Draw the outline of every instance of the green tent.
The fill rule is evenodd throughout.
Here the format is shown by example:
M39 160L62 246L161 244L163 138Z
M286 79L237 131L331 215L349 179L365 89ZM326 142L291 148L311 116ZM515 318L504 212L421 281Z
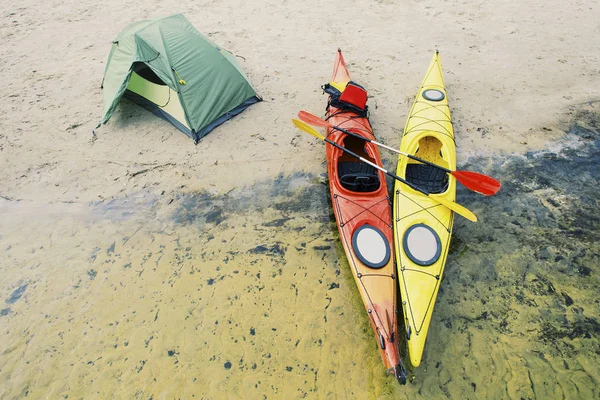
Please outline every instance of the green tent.
M249 106L261 100L253 88L233 55L212 42L195 29L183 15L179 14L164 18L137 22L125 28L114 41L107 62L103 82L104 109L101 123L106 123L113 114L122 96L127 98L159 116L166 119L197 142L217 126L241 112Z

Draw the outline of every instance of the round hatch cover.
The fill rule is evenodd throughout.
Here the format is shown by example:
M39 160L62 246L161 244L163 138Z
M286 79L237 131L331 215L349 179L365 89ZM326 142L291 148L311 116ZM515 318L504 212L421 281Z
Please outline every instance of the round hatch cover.
M383 233L378 229L370 225L366 224L355 230L352 237L352 245L355 253L361 262L367 266L375 269L384 267L388 263L390 256L390 247L388 242Z
M444 99L445 97L444 93L442 91L435 89L429 89L424 91L423 90L422 96L426 99L430 101L440 101Z
M431 228L424 224L415 224L408 228L404 234L403 245L406 255L415 263L422 266L428 266L433 264L439 259L441 252L441 244L438 234Z

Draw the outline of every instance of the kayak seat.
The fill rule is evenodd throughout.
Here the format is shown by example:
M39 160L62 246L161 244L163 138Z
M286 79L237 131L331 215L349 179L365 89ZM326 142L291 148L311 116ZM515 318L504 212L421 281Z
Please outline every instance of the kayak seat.
M345 161L345 162L338 162L338 177L342 186L348 190L356 192L373 192L379 189L380 185L379 175L376 169L369 165L362 162Z
M413 163L407 165L406 172L406 180L427 191L434 194L439 193L443 193L448 187L448 177L446 172L437 168L422 164L411 164Z

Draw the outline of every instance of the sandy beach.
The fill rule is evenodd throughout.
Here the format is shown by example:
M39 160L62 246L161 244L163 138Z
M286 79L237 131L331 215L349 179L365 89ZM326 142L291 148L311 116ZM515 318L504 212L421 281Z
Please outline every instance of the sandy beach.
M41 8L25 2L2 5L3 104L0 109L2 129L2 196L45 201L89 201L159 182L173 190L182 185L226 190L257 178L266 179L296 171L320 172L323 158L313 156L323 146L291 128L289 120L301 109L322 113L324 100L319 86L329 80L335 49L343 48L353 76L369 90L373 126L380 141L394 145L433 50L440 50L457 133L458 160L474 156L540 149L562 135L556 125L572 105L599 99L598 47L597 5L592 2L573 4L556 1L540 6L523 6L520 2L466 3L447 9L444 5L415 2L402 7L389 2L358 2L349 7L354 18L333 22L338 4L248 4L228 1L203 4L147 3L134 15L119 3L57 3ZM251 81L265 101L219 129L195 146L165 122L130 104L124 104L108 125L98 130L98 140L91 142L91 131L100 119L102 106L100 85L111 42L127 24L142 19L172 14L181 11L203 34L246 60L240 60ZM160 167L130 180L130 174L148 167Z
M233 0L135 3L77 1L8 1L0 4L0 89L0 358L0 398L407 398L547 398L561 390L565 399L598 397L598 302L598 257L572 247L562 258L585 260L588 269L569 280L553 275L560 244L546 244L551 256L539 258L539 249L510 257L507 243L522 244L521 237L507 238L501 253L481 244L481 252L469 256L470 233L487 236L458 222L456 248L470 263L456 256L448 265L449 281L437 301L453 300L452 306L437 308L439 330L433 332L424 365L414 371L414 382L402 388L382 370L370 329L331 223L323 178L326 173L324 144L294 128L290 121L300 109L323 116L326 100L319 86L329 81L336 48L342 48L352 77L369 91L370 118L378 141L397 147L410 105L434 50L439 49L455 128L458 165L470 164L506 183L523 181L511 161L589 143L568 133L582 113L589 116L584 129L596 136L600 99L600 5L593 1L556 1L535 5L520 1L440 3L426 0L401 3L386 0L339 3L311 0L304 2L245 2ZM197 144L168 123L124 99L110 121L91 135L102 114L102 77L112 40L130 22L182 12L199 31L234 54L263 100L211 132ZM574 336L572 368L556 372L567 356L532 348L543 317L561 319L555 301L546 296L548 313L518 310L499 299L513 283L488 291L488 301L517 319L534 314L517 334L462 328L470 343L450 341L443 314L468 309L473 318L487 311L474 294L460 297L461 265L483 281L496 255L516 270L497 268L493 278L513 282L519 265L537 265L520 275L534 294L544 273L552 286L567 285L582 292L567 296L586 312L565 311L565 321L580 315L591 335ZM490 209L511 211L488 199L466 196L461 199L499 232L506 222L486 214ZM536 205L569 204L571 198L558 190L536 187L529 194ZM581 242L582 246L598 234L590 218ZM385 153L384 164L394 170L395 156Z

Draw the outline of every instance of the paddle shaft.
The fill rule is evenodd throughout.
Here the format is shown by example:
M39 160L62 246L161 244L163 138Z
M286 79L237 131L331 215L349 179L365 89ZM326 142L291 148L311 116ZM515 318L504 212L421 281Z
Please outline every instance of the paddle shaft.
M300 111L297 116L306 123L317 126L335 129L376 145L418 161L422 163L443 171L454 176L456 180L471 190L487 196L491 196L498 192L501 186L500 182L488 176L476 172L468 171L461 171L451 170L415 156L405 153L401 151L365 137L359 134L346 130L334 125L328 121L305 111Z
M429 192L417 186L394 174L377 165L342 146L334 142L327 138L323 138L326 142L343 151L355 157L361 161L383 172L389 176L405 184L415 190L429 197Z
M445 199L442 197L435 197L431 195L426 191L407 181L394 174L390 173L381 167L363 158L357 154L334 142L321 135L314 129L306 123L296 119L292 119L293 124L298 128L326 142L341 150L350 154L355 157L360 161L365 163L385 173L389 176L405 184L415 190L427 196L436 202L463 216L471 221L476 222L477 218L475 214L463 206L453 201Z
M452 174L451 170L438 165L428 161L412 155L405 153L393 148L386 145L370 139L363 136L339 127L338 126L330 125L334 129L339 131L361 139L368 142L374 143L374 144L389 150L405 156L412 159L431 166L442 170L448 173Z
M334 142L324 137L323 138L324 141L345 152L357 158L361 161L383 172L389 176L405 184L415 190L427 196L442 205L471 221L476 222L478 218L471 211L457 203L437 197L432 197L429 192L415 185L375 164L365 159L357 154Z

